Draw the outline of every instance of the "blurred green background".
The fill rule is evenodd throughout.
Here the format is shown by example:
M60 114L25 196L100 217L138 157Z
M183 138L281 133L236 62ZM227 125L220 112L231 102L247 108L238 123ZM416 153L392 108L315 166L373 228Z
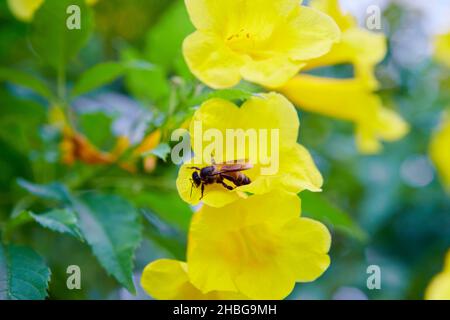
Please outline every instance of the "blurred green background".
M64 65L64 78L59 68L53 68L47 53L54 50L51 31L47 36L39 26L39 17L29 24L18 21L10 12L6 2L0 4L0 219L4 242L28 246L42 256L52 273L49 288L49 299L149 299L139 287L140 273L148 262L161 257L185 259L186 236L192 211L178 196L175 185L177 167L163 160L171 132L182 125L189 118L198 102L210 93L190 73L181 54L182 40L193 30L182 1L154 0L100 0L91 10L93 28L80 43L80 51ZM382 152L374 156L361 156L355 149L352 124L300 111L301 141L312 153L324 177L324 192L321 196L306 194L303 200L303 214L323 221L333 231L332 265L321 278L310 284L300 284L291 295L291 299L422 299L426 287L432 276L441 270L444 254L450 246L450 201L428 156L430 138L439 121L442 112L449 104L450 81L448 70L433 61L431 54L425 50L432 40L426 11L405 1L384 2L383 30L389 39L389 54L376 70L381 86L379 93L387 105L394 105L411 126L409 135L400 141L386 144ZM146 170L143 159L137 159L137 172L133 174L114 165L93 165L77 162L70 167L62 163L60 143L64 138L52 119L51 111L54 104L68 104L79 130L101 151L113 150L118 138L125 135L134 146L158 127L162 133L161 143L153 154L158 159L155 170ZM104 227L118 228L113 240L115 246L128 244L133 249L118 259L119 266L110 266L107 256L102 258L89 239L85 244L69 234L57 233L35 222L20 218L24 209L40 214L56 207L77 206L60 195L68 192ZM115 68L107 67L112 77L98 82L106 85L80 90L81 96L62 99L61 90L72 90L87 69L106 62L116 62ZM67 290L67 265L79 265L82 271L82 290ZM380 265L382 274L382 290L367 290L368 265ZM28 80L16 79L23 73L45 84L57 97L45 98ZM242 99L242 92L262 90L243 83L239 89L219 93L234 100ZM346 77L353 72L351 66L339 66L322 70L329 76ZM132 272L138 295L131 295L124 287L132 288L127 270ZM103 217L101 211L113 204L122 210ZM35 41L41 42L47 37L43 52L36 52ZM131 219L129 227L135 231L119 227ZM86 218L83 231L88 229L90 220ZM127 265L135 256L134 268ZM434 2L423 5L429 9Z

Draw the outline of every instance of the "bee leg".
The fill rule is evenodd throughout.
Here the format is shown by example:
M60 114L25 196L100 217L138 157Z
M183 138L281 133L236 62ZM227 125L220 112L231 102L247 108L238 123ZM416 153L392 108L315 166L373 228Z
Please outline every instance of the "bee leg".
M205 186L203 183L201 186L201 195L200 200L202 200L203 199Z
M232 190L234 190L234 187L228 185L222 181L221 180L221 184L227 189L231 191Z

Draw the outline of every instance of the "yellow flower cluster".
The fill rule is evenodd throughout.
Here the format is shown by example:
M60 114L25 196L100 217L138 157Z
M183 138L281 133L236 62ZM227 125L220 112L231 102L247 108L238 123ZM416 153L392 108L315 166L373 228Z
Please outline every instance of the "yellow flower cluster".
M375 66L382 61L386 53L386 40L384 35L371 32L359 27L356 21L352 16L344 14L340 8L338 0L312 0L310 6L328 14L336 21L342 33L342 40L333 46L329 53L307 63L303 70L310 70L315 68L350 63L354 68L354 78L348 79L336 79L313 76L306 74L299 74L277 90L284 94L300 108L305 110L348 121L353 122L356 128L356 141L359 152L370 154L381 151L381 141L394 141L402 138L409 130L407 123L395 112L383 106L381 99L373 92L379 87L374 72Z
M194 158L180 168L176 186L182 199L192 205L202 203L192 219L188 237L187 261L158 260L146 266L140 283L150 295L158 299L283 299L291 293L296 283L314 281L328 268L330 261L328 254L331 243L330 233L323 224L300 216L301 201L297 194L304 190L320 192L323 180L308 151L297 142L300 125L296 109L284 96L273 92L254 95L238 106L226 100L215 98L204 102L192 117L189 133ZM276 87L284 84L312 59L324 55L339 38L339 30L331 18L317 10L301 6L297 0L270 1L266 0L237 1L185 0L186 5L197 31L185 40L183 48L185 58L192 71L201 81L214 88L232 87L243 79L269 87ZM243 149L222 140L223 149L214 148L208 156L211 139L205 139L203 133L212 130L221 137L227 137L229 131L240 132L245 142ZM241 159L245 159L242 166L222 177L220 173L223 165L236 163ZM252 136L248 132L260 132L264 130L277 133L272 137ZM261 156L261 149L271 154L271 163L267 163ZM267 173L267 167L276 164L274 172ZM203 173L203 169L212 170L210 175Z
M301 205L297 193L303 190L321 191L322 178L307 150L297 142L299 123L294 106L281 95L274 93L256 95L247 101L239 108L226 100L214 99L205 102L194 115L192 123L199 121L204 129L213 128L221 132L231 128L248 129L266 128L280 130L279 169L275 175L262 175L262 163L252 163L253 167L245 172L252 183L229 190L217 183L207 184L203 192L192 184L193 167L200 168L211 166L211 162L192 162L181 167L177 181L179 195L187 202L194 205L203 200L203 205L194 216L190 227L188 244L187 263L169 260L160 260L147 265L142 278L142 285L153 297L161 299L283 299L292 291L295 283L313 281L328 268L330 261L328 254L332 238L325 226L318 222L300 217ZM195 154L202 154L205 147L201 136L197 136L191 124L191 143ZM251 149L245 151L245 158L252 158Z

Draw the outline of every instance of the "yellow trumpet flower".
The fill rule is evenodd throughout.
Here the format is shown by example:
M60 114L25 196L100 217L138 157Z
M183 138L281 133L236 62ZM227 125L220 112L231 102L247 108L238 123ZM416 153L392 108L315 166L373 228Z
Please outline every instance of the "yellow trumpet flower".
M425 297L426 300L450 300L450 250L445 259L443 271L434 277L428 286L426 290Z
M340 36L339 29L330 17L310 7L301 6L301 0L249 0L245 1L235 0L220 1L208 0L185 0L190 17L197 31L186 38L183 45L183 53L189 67L196 77L209 86L216 89L232 87L237 84L243 79L269 87L277 87L282 85L299 71L306 61L320 56L328 52L333 43L338 41Z
M215 291L238 292L252 299L282 299L289 295L297 282L310 282L315 280L328 268L330 261L328 254L331 242L330 234L325 226L314 220L299 217L300 211L300 200L297 195L283 191L274 191L264 195L257 195L236 201L222 208L202 207L193 217L189 234L187 259L189 280L204 294Z
M309 61L303 70L308 70L320 67L349 63L354 66L354 78L344 79L325 78L302 74L298 75L276 90L285 95L301 109L352 122L356 125L356 142L359 151L365 154L371 154L379 152L382 148L381 141L396 141L406 135L409 130L409 126L397 113L383 106L382 101L373 91L379 86L374 73L376 65L383 60L386 53L386 40L384 35L370 32L357 26L356 20L351 16L343 13L339 6L339 0L312 0L311 6L331 16L337 23L342 33L341 41L333 46L328 53L320 57Z
M314 68L335 65L345 63L351 63L354 67L356 77L365 81L368 87L372 89L377 88L378 84L374 74L375 66L383 60L387 52L386 37L381 33L371 32L358 26L356 19L348 14L344 14L340 8L338 0L312 0L311 6L331 16L337 22L342 34L341 41L335 44L328 53L316 59L309 61L303 70L308 70Z
M354 122L356 129L356 140L358 149L363 153L369 154L378 152L382 147L380 140L389 141L394 141L403 137L409 130L408 124L395 112L383 106L381 99L368 88L363 80L357 79L332 79L300 74L291 80L283 87L278 90L302 109L343 120Z
M177 181L177 187L180 195L183 200L193 205L197 204L201 201L210 206L219 207L236 200L245 195L244 193L263 194L275 189L281 189L296 193L306 189L315 192L321 191L323 179L308 151L304 147L297 143L298 134L300 125L295 107L282 95L274 93L256 95L247 100L240 108L228 101L220 99L212 99L205 102L196 112L192 120L190 130L191 143L195 156L193 160L183 165L180 170ZM203 168L212 165L210 153L203 155L208 148L209 141L203 137L208 130L212 130L224 138L221 142L222 150L215 149L213 156L217 162L228 162L242 159L253 167L243 172L251 181L250 185L234 186L234 190L228 190L218 183L206 185L202 197L201 188L193 185L192 176L195 168ZM227 137L231 129L237 135L232 137L234 144L229 144ZM260 151L264 150L269 161L263 162ZM277 138L266 138L272 133L277 133ZM244 138L245 145L239 146L238 141ZM262 130L266 130L267 135L258 135ZM202 129L202 133L196 131L199 125ZM266 171L273 167L273 172Z

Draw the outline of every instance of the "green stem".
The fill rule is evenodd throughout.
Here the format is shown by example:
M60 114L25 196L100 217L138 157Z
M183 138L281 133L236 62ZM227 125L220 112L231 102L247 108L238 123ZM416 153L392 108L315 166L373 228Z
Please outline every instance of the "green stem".
M63 64L62 63L58 69L57 80L57 90L58 98L61 102L65 102L66 100L66 72L65 68Z

